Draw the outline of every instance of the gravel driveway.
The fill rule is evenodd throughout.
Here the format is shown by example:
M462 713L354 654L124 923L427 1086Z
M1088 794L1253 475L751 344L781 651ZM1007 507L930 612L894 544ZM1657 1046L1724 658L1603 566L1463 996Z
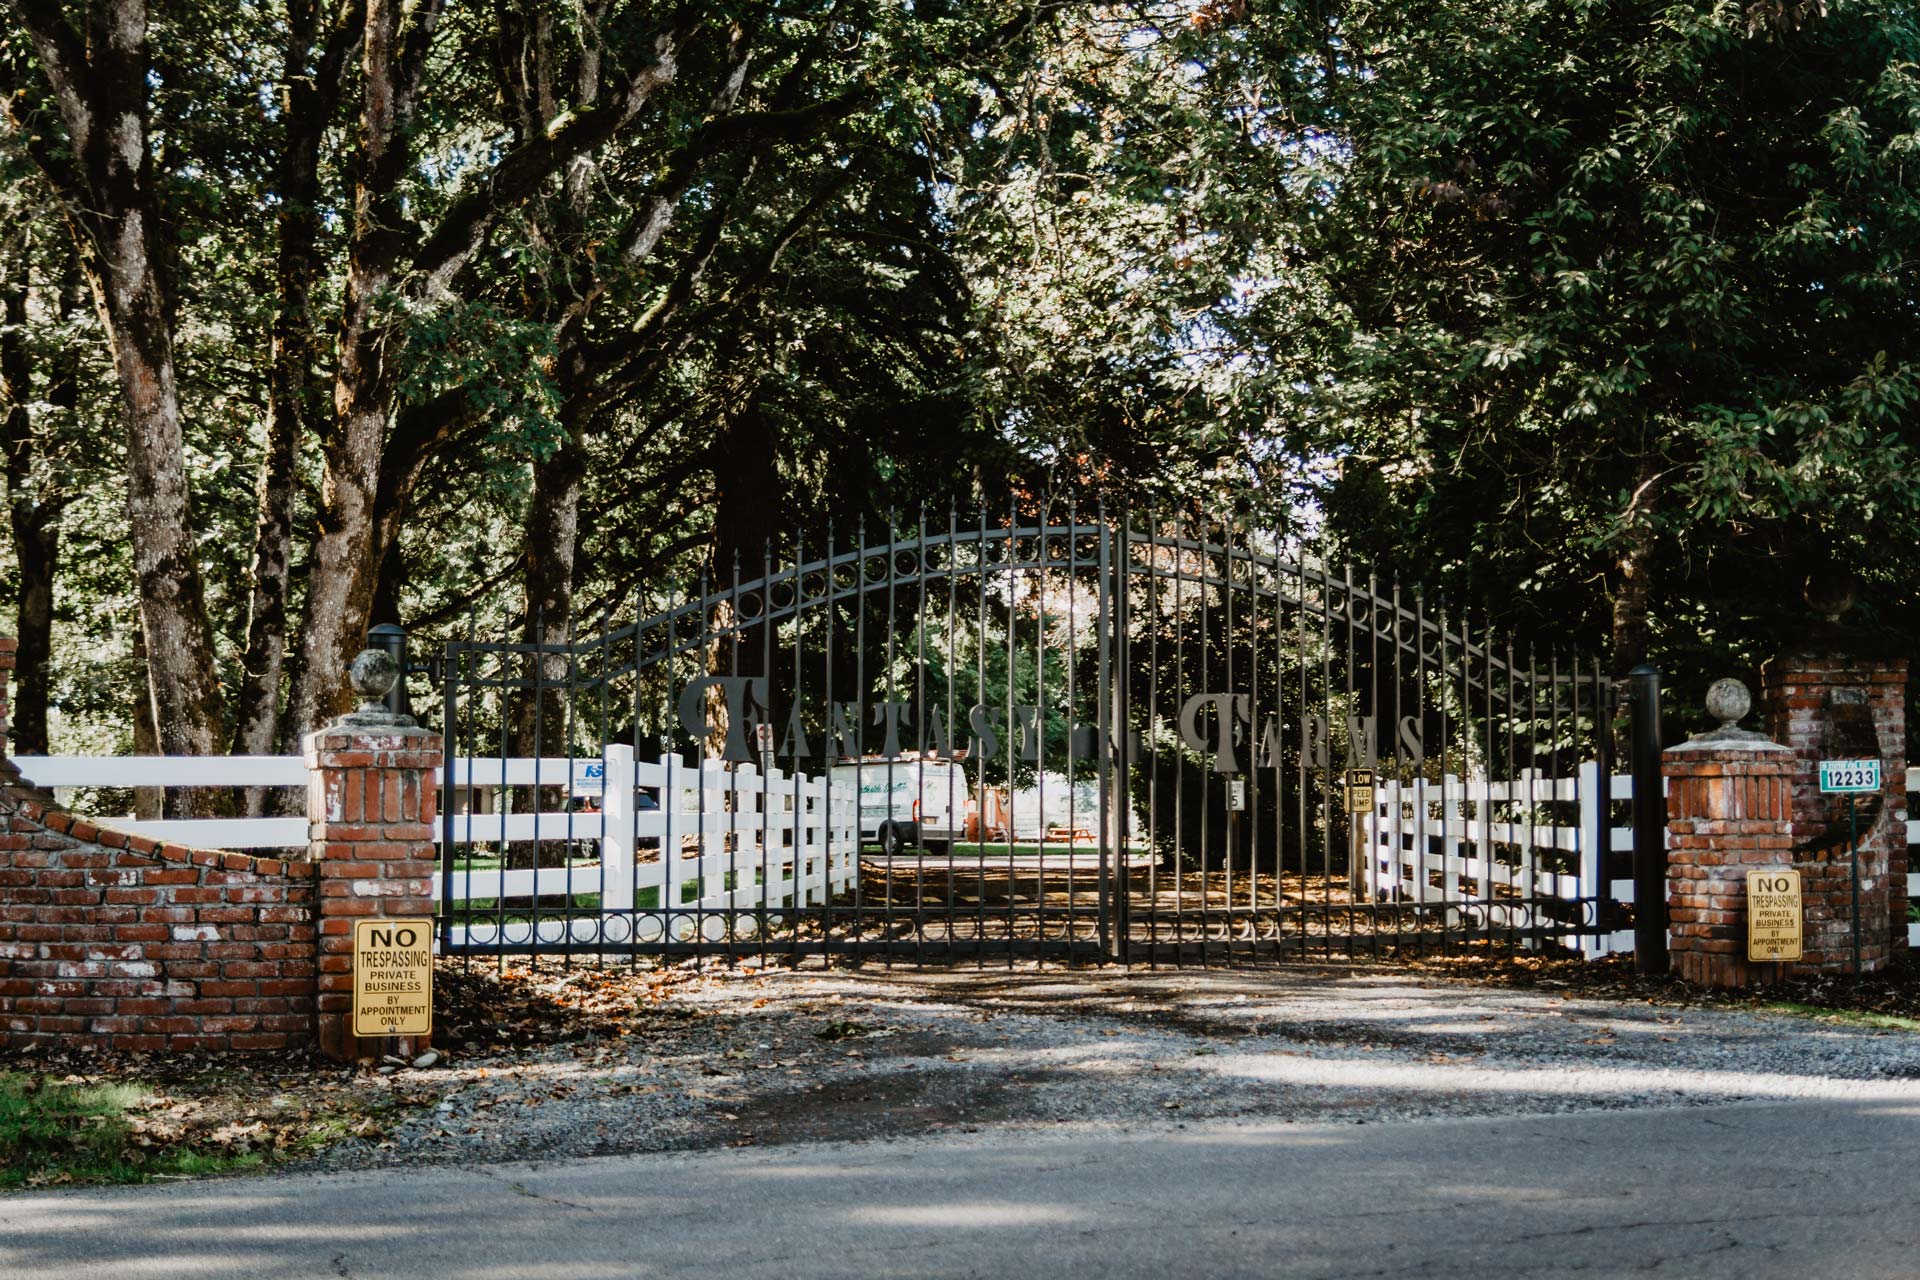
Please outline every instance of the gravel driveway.
M442 1101L396 1126L381 1143L347 1140L308 1164L312 1168L505 1160L1017 1129L1121 1132L1227 1118L1365 1123L1395 1120L1676 1106L1790 1098L1920 1102L1920 1035L1798 1016L1620 1002L1546 990L1516 991L1366 972L912 971L734 972L686 982L638 1006L629 1035L449 1061L428 1071L400 1070L392 1083L440 1088Z

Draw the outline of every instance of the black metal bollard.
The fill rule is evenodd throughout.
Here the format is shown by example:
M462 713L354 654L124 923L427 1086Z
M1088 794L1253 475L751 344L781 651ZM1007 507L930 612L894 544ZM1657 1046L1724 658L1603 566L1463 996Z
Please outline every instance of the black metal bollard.
M1642 974L1665 974L1669 969L1667 892L1666 806L1662 768L1662 740L1660 720L1660 671L1644 663L1628 672L1631 723L1630 766L1633 785L1633 874L1635 889L1635 969Z
M371 627L367 633L366 648L386 651L393 657L402 674L383 698L388 711L398 714L410 714L406 686L406 676L410 669L407 656L407 637L404 628L394 623L383 623Z

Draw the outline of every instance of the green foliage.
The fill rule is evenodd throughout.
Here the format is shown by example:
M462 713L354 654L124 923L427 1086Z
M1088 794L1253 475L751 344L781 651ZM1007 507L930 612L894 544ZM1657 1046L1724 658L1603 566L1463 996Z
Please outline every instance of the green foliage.
M483 449L476 455L499 494L510 494L520 485L526 461L547 459L560 445L563 432L558 420L561 395L548 371L556 349L551 325L507 313L489 301L448 299L429 306L394 298L392 304L399 317L394 327L406 349L398 391L403 404L419 405L442 393L459 394L483 424Z
M1905 166L1920 137L1919 30L1907 6L1856 2L1777 14L1763 6L1506 1L1353 8L1327 30L1332 67L1312 95L1333 146L1280 148L1274 166L1321 195L1290 227L1312 285L1281 289L1248 323L1303 339L1275 371L1311 432L1305 447L1339 460L1328 511L1344 539L1562 637L1603 629L1606 597L1623 589L1614 562L1648 529L1668 650L1731 645L1741 654L1800 626L1799 579L1850 569L1880 581L1879 607L1907 608L1920 501L1912 470L1916 345L1910 310L1920 267L1920 211ZM1712 601L1722 636L1695 636L1689 603Z

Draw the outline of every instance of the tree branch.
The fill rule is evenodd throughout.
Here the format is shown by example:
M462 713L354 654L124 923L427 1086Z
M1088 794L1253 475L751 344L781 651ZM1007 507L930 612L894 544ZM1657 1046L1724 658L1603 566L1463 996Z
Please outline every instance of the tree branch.
M503 158L490 172L453 200L440 222L415 254L413 268L427 277L429 297L441 291L477 248L490 224L503 211L535 194L541 183L572 159L604 143L639 114L654 93L671 83L678 74L680 56L702 21L684 10L655 38L653 60L600 104L573 112L550 125L544 135L529 140Z

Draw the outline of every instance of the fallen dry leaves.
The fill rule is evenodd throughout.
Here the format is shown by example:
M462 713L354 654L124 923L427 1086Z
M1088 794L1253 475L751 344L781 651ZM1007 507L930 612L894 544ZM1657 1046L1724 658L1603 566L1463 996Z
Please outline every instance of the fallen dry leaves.
M1571 995L1679 1006L1760 1007L1785 1003L1838 1013L1861 1013L1920 1021L1920 967L1910 963L1857 977L1845 972L1771 981L1737 992L1690 985L1672 975L1642 975L1635 972L1631 954L1610 956L1597 961L1467 951L1447 956L1434 956L1407 961L1402 967L1427 976L1482 983L1503 988L1540 989Z
M586 1039L611 1039L639 1033L642 1013L666 999L673 990L699 977L691 967L569 967L557 961L539 961L499 967L477 959L450 958L437 961L434 980L435 1046L470 1053L536 1046Z

